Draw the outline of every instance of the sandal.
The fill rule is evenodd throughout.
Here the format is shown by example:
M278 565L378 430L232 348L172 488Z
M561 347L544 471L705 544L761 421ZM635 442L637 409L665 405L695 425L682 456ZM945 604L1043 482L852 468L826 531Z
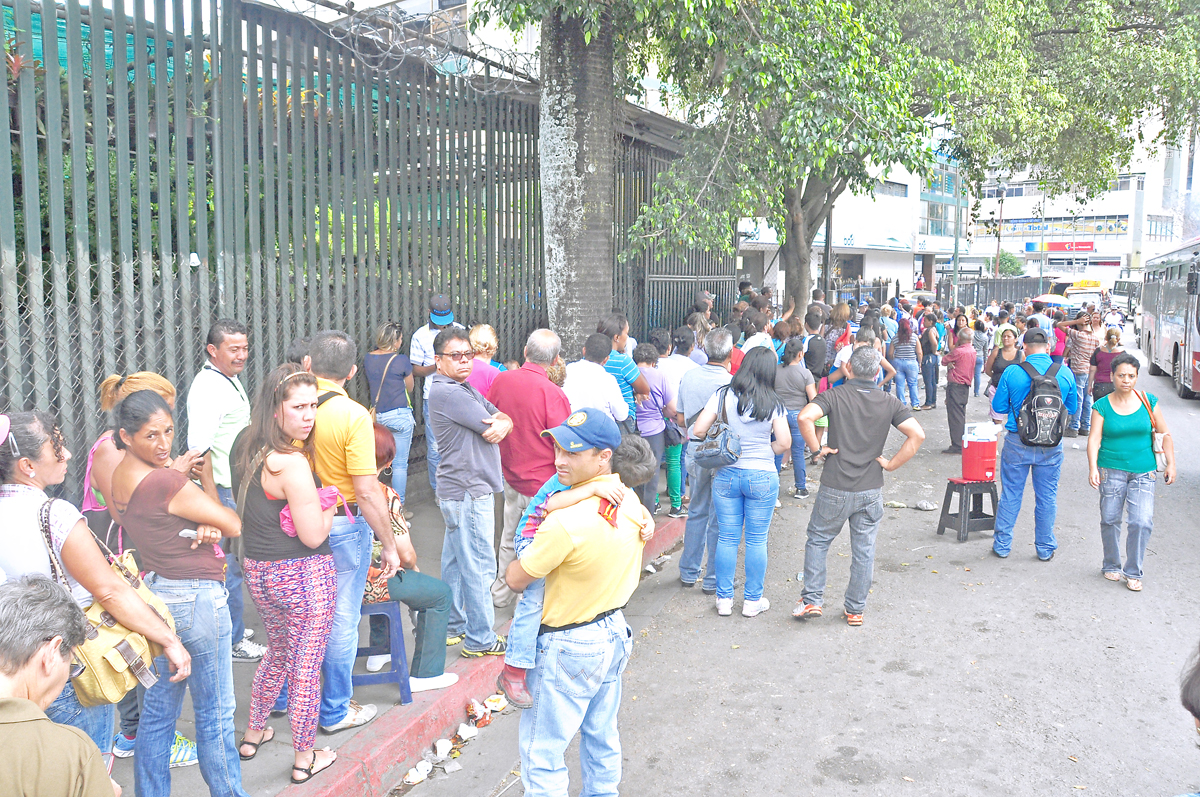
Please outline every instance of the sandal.
M270 741L274 738L274 732L273 728L268 726L264 730L264 736L257 742L251 742L246 740L245 735L238 744L238 752L241 760L246 761L253 759L256 755L260 746ZM246 755L241 752L241 747L249 747L253 749L250 755Z
M312 750L312 763L306 768L298 766L293 766L293 772L300 772L304 777L298 778L293 774L290 781L294 784L302 784L307 782L321 772L331 767L336 760L336 753L334 758L329 760L326 765L318 769L316 768L317 754L317 750ZM328 751L329 747L324 749Z
M1139 592L1142 591L1142 583L1141 579L1133 578L1126 578L1126 587L1131 591Z
M1103 576L1106 580L1113 581L1120 581L1123 575L1118 571L1104 571Z

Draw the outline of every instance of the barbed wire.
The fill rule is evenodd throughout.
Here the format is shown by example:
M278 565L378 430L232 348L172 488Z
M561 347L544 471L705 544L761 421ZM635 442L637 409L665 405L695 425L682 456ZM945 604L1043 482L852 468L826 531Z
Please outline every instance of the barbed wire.
M468 6L436 10L426 14L410 14L395 4L355 10L323 28L329 36L351 51L368 67L384 73L394 73L415 62L467 80L474 90L486 93L536 93L539 89L537 54L498 46L486 41L468 28Z

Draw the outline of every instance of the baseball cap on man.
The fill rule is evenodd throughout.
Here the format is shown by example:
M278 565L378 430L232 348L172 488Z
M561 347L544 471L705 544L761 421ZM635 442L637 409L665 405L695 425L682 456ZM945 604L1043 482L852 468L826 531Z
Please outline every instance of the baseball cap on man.
M444 294L436 294L431 298L429 306L430 312L430 319L433 323L441 325L447 325L454 322L454 315L449 297Z
M701 290L697 292L696 297L696 301L714 301L715 297L714 294L706 290Z
M1048 344L1048 339L1045 331L1039 327L1032 327L1025 332L1023 336L1023 341L1025 345L1035 344L1036 345L1044 345Z
M621 444L621 433L615 421L601 410L594 408L583 408L571 414L562 425L541 432L542 437L550 435L566 452L578 452L593 448L598 449L615 449Z

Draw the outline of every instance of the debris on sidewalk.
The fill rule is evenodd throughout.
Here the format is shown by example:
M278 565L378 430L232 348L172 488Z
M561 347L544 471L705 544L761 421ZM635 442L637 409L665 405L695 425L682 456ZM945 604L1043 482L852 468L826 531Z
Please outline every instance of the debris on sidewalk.
M413 785L423 782L432 771L433 766L428 760L421 760L413 767L408 771L403 780L404 784Z
M476 699L472 698L467 706L467 711L468 721L477 728L486 727L491 721L491 711Z
M938 509L938 503L926 500L922 500L916 504L915 509L923 511L934 511Z
M508 705L508 701L503 694L498 693L492 695L485 699L484 706L492 713L497 714L503 712Z
M888 508L901 509L908 508L906 504L902 502L893 500L884 503L884 507Z

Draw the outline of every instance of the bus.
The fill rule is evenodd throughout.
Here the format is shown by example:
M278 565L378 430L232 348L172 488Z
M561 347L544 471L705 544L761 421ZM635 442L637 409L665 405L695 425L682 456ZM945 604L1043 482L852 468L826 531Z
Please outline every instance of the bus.
M1200 291L1200 237L1179 249L1148 261L1144 270L1140 345L1148 361L1150 375L1171 374L1177 394L1184 398L1193 398L1200 387L1200 315L1197 295Z
M1110 293L1112 306L1115 307L1128 317L1133 317L1137 315L1141 299L1141 293L1142 285L1141 281L1125 279L1127 280L1116 280Z

